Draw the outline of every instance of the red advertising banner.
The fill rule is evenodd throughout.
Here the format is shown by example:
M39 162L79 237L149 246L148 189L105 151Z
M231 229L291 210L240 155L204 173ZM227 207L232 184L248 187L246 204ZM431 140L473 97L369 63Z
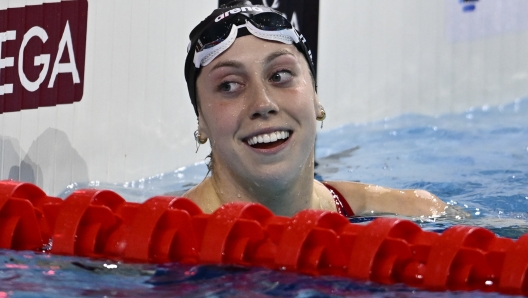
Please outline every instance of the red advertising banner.
M68 1L0 10L0 113L17 111L61 104L66 104L80 101L83 95L86 43L87 21L88 4L87 0Z

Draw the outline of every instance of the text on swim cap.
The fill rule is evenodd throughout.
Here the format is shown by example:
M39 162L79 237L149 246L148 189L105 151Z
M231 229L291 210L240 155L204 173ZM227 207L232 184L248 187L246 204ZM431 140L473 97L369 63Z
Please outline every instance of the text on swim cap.
M218 22L224 18L230 15L236 14L241 12L252 11L263 12L263 9L259 7L241 7L239 8L235 8L228 11L220 15L215 18L215 22Z

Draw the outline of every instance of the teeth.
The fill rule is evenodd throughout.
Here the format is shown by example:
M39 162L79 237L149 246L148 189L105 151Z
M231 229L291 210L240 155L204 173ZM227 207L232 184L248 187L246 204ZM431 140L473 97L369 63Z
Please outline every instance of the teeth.
M256 136L253 137L247 140L248 145L254 145L260 143L267 143L274 142L280 139L287 139L289 136L289 132L285 131L276 131L278 132L273 132L269 134L264 134Z
M277 141L277 133L274 133L270 134L270 142L274 142Z

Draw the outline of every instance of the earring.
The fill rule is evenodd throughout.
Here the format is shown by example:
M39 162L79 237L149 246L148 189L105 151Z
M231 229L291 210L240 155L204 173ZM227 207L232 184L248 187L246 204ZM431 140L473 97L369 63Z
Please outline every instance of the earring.
M199 131L197 129L194 133L194 137L196 142L196 148L197 148L195 153L197 153L199 148L200 144L204 144L206 143L208 139L207 138L203 139L202 139Z
M320 106L320 108L321 116L317 116L316 119L317 121L321 121L321 130L323 127L323 122L326 117L326 113L323 106Z

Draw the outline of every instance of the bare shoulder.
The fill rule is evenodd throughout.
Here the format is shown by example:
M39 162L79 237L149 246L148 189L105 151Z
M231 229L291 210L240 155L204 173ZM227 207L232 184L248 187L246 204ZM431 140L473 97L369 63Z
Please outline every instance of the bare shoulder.
M371 212L385 212L408 216L439 216L445 209L447 205L437 197L429 192L424 190L410 189L403 190L399 189L388 188L376 185L355 182L339 181L328 181L327 183L336 188L346 199L356 214Z
M368 185L361 183L345 181L325 181L324 183L329 185L333 187L341 193L345 198L355 214L359 214L364 213L366 208L366 204L365 189Z

